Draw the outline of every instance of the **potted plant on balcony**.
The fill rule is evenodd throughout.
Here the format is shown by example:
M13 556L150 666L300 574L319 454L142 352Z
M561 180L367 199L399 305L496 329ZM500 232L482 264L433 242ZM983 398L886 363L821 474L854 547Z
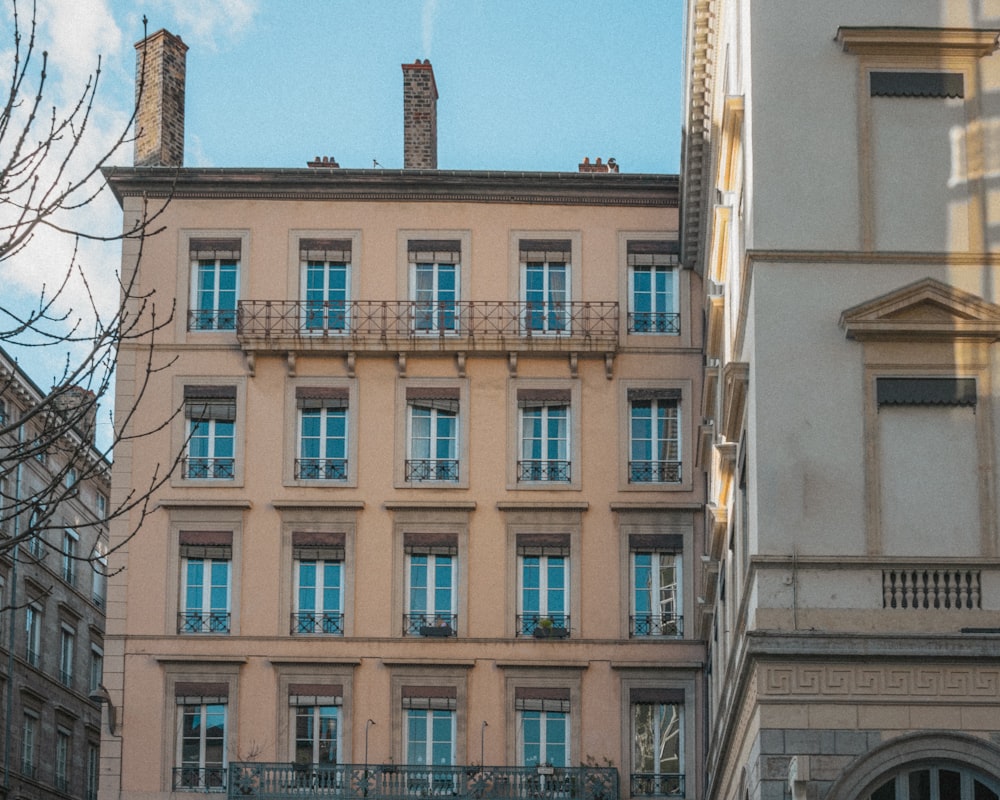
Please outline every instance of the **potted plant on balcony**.
M567 628L555 625L551 617L542 617L538 622L533 632L533 636L540 639L555 638L567 638L569 634Z
M424 637L449 637L453 635L454 631L447 621L440 619L433 624L429 624L421 625L419 629L420 635Z

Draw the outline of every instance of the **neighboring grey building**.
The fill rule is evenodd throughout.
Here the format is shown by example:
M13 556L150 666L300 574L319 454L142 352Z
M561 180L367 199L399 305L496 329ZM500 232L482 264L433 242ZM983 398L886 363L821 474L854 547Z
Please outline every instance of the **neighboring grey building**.
M701 636L709 643L706 799L809 798L891 800L997 798L1000 791L1000 523L997 510L1000 415L1000 221L998 125L1000 121L1000 13L995 4L926 0L846 0L826 4L786 0L692 0L688 3L686 133L682 165L682 260L705 277L706 366L699 462L709 473Z
M47 396L4 351L0 350L0 523L0 719L1 797L14 799L71 798L96 799L98 787L101 705L90 697L102 684L107 542L106 519L108 506L110 466L91 442L93 416L86 418L89 430L52 440L53 446L21 458L11 456L18 443L36 442L43 415L29 415ZM4 545L4 541L29 533L33 526L39 532L21 543ZM18 514L16 508L34 505L37 511Z

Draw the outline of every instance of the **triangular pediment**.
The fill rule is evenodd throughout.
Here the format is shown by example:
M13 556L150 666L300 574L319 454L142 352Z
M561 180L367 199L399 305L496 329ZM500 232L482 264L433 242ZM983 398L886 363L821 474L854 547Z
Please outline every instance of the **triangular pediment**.
M936 280L927 278L846 310L841 315L840 324L849 338L858 340L879 339L885 340L983 338L994 340L1000 339L1000 306L986 301L976 295L960 290Z

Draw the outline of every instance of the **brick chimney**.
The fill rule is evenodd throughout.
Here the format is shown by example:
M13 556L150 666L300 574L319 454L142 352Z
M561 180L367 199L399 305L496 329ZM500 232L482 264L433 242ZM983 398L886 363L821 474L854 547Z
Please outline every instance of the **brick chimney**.
M438 95L432 67L429 61L417 59L414 64L402 64L404 87L404 169L437 169L437 121L436 106Z
M186 52L188 48L179 37L161 29L136 44L137 62L136 101L138 105L136 120L136 137L134 147L134 166L183 167Z
M602 160L599 156L594 163L591 163L589 157L585 157L582 163L578 164L578 171L582 173L619 173L619 166L614 158L609 158L607 163L602 163Z

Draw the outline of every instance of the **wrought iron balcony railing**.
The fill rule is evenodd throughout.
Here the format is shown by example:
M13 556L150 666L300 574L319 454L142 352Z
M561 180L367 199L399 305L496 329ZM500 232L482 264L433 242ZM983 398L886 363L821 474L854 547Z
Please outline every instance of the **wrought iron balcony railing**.
M244 348L251 350L322 349L347 351L361 349L391 349L504 350L556 350L607 351L616 349L618 341L619 309L617 302L566 302L555 307L520 301L361 301L318 303L314 301L273 300L246 300L238 302L236 332Z
M567 460L520 460L517 464L519 481L534 481L569 482L571 478L571 462Z
M639 460L641 461L629 461L629 482L634 483L679 483L682 478L682 462L675 461Z
M228 769L223 766L213 766L211 767L175 767L172 772L172 787L174 791L193 792L221 792L226 791L227 785Z
M234 458L187 457L182 460L183 478L195 480L232 480L234 476Z
M679 615L665 614L638 614L631 617L631 636L636 637L681 637L683 633L683 617Z
M234 309L222 310L189 310L188 315L188 329L192 331L223 331L236 329L237 323L237 313Z
M629 333L641 333L675 335L680 333L680 314L664 312L629 312L627 320Z
M630 778L630 797L683 797L685 793L685 775L680 773L631 773Z
M178 614L178 634L228 634L230 630L230 612L199 612L183 611Z
M228 796L234 800L296 800L304 797L361 798L368 800L411 800L418 797L444 797L470 800L619 800L619 772L613 767L545 767L382 765L342 765L242 762L229 764Z
M335 459L306 458L295 460L295 479L300 480L346 480L348 473L348 463L346 459Z
M570 618L568 614L554 613L549 614L535 613L525 613L516 616L516 627L518 636L533 636L537 638L550 638L559 639L568 637L570 630Z
M344 635L344 615L340 612L294 612L291 616L291 634L296 635L314 634L335 635Z
M403 615L403 632L407 636L442 637L452 637L456 635L457 627L457 614L447 613L414 613Z
M459 461L455 459L406 459L405 464L405 479L412 482L431 481L459 481Z

